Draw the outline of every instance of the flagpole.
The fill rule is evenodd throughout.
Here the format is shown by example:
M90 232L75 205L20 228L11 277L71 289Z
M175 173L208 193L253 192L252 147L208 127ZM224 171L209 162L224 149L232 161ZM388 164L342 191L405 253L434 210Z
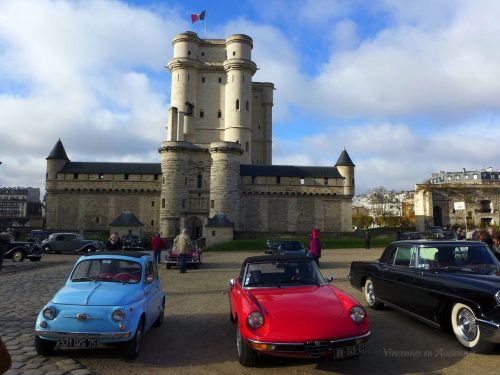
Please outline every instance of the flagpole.
M207 22L207 13L205 10L205 15L204 19L205 23L204 21L205 27L205 40L207 37L207 24L206 26Z

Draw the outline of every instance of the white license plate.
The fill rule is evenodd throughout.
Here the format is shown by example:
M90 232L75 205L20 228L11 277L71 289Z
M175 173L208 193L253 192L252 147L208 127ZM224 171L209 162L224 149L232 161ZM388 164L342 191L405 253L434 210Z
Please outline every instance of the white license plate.
M70 338L67 338L63 339L59 339L59 347L62 348L93 348L97 347L97 340L93 339L86 339Z
M340 358L358 355L365 351L367 345L363 344L358 344L360 345L355 345L351 346L338 348L334 349L334 357L336 358Z

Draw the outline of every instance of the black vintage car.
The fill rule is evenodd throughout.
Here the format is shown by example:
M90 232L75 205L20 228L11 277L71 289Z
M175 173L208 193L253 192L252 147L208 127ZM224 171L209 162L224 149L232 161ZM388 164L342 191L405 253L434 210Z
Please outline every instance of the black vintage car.
M282 255L306 255L307 251L301 242L297 240L267 240L265 254Z
M7 249L4 255L4 259L11 259L15 262L20 262L25 259L29 259L31 261L40 261L43 254L42 248L37 244L33 242L11 241L7 245Z
M370 262L356 261L352 262L349 277L352 286L363 291L368 306L374 309L387 305L399 310L432 326L452 331L462 346L468 349L483 353L491 350L496 343L500 343L500 263L484 243L473 241L413 240L411 241L396 241L387 247L379 260Z

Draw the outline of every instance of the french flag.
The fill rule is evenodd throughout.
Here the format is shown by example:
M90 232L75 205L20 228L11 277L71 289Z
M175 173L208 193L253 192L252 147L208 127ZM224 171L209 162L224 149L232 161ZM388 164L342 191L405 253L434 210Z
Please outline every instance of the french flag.
M198 14L193 14L191 15L191 19L193 24L198 21L201 20L205 20L205 15L206 11L205 10Z

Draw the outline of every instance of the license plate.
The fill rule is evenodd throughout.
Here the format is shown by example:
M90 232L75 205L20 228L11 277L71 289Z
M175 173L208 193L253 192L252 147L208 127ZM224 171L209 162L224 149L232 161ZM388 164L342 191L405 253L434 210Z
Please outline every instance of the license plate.
M352 356L360 354L365 351L367 345L363 344L358 344L360 345L355 345L346 347L336 348L334 351L334 357L336 358L340 358Z
M59 340L59 344L60 348L95 348L97 345L97 340L93 339L88 339L68 338L64 338L66 339L61 339Z

